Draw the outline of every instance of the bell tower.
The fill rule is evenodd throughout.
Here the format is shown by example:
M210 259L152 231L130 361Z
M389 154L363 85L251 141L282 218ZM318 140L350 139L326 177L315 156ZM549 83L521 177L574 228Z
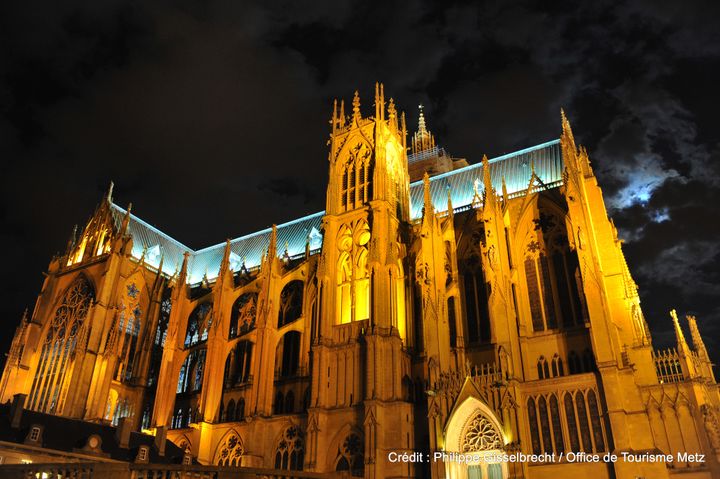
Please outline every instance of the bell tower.
M323 220L324 238L317 274L320 299L317 313L318 325L313 336L313 386L308 431L310 457L307 465L314 468L314 457L328 446L326 438L314 430L337 430L349 426L364 433L365 477L383 477L407 474L401 465L387 463L387 451L399 449L397 438L402 436L404 448L412 445L412 404L406 401L407 382L402 379L410 377L410 360L407 352L408 331L405 242L409 218L409 180L407 166L405 120L398 113L392 99L385 103L383 84L375 84L375 116L362 117L358 91L353 97L351 115L346 117L344 102L334 104L331 127L326 215Z

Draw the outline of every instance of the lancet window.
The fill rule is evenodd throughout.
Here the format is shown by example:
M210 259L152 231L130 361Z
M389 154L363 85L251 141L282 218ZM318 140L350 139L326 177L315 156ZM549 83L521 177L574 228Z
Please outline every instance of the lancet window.
M301 336L299 332L295 331L291 331L285 334L278 345L276 357L276 364L279 357L280 359L280 367L277 372L278 376L283 378L296 376L299 370L300 352L300 342Z
M224 388L230 388L242 384L250 382L251 376L251 361L252 357L253 343L246 341L239 341L233 348L226 358L224 380Z
M209 303L202 303L195 308L188 319L185 342L185 347L189 347L207 340L209 330L212 323L212 305Z
M29 404L31 409L43 412L58 413L62 412L64 397L67 391L68 370L71 370L75 350L80 337L87 334L85 320L94 297L93 289L87 280L80 275L73 282L64 294L45 335L36 372L31 388Z
M275 469L292 470L302 470L304 462L304 436L302 430L296 426L290 426L284 431L276 449L275 460Z
M368 319L370 315L370 276L367 264L368 251L366 246L370 238L370 234L367 223L359 222L354 225L354 230L348 226L343 227L338 235L337 245L340 252L337 267L337 295L336 299L337 307L336 311L338 323L342 324L360 320ZM405 305L398 304L398 308Z
M562 404L554 393L527 398L529 428L531 435L531 445L534 453L549 452L561 453L565 451L566 447L573 452L599 453L605 451L605 439L596 392L592 389L585 391L566 392L561 394ZM563 429L565 429L567 436L564 436Z
M447 301L449 336L450 348L455 348L457 345L457 329L455 309L455 296L450 296Z
M491 337L490 321L488 307L488 286L485 281L481 265L479 260L475 257L475 266L464 272L463 277L467 324L467 336L470 344L482 343L490 341Z
M172 304L170 296L171 290L167 288L163 293L162 300L161 300L157 326L153 340L152 350L149 370L148 375L148 386L152 386L156 384L162 358L163 351L167 335L167 331Z
M540 211L539 218L534 220L535 225L534 232L526 247L524 265L528 296L533 327L534 331L554 329L561 325L567 327L587 321L588 317L582 286L582 280L576 253L570 249L566 235L563 229L563 222L557 216Z
M181 366L176 393L180 394L190 392L199 391L202 386L204 366L206 354L206 350L204 348L191 351Z
M122 349L116 370L115 379L119 381L126 381L131 379L133 372L133 368L137 346L138 336L140 331L142 311L138 305L131 311L124 311L120 313L118 326L119 330L119 334L123 337L122 344Z
M231 339L244 334L255 328L256 310L258 293L244 293L237 298L232 307L231 311L229 335Z
M350 433L339 446L338 450L335 471L349 471L351 477L364 477L364 442L361 436L355 433Z
M533 453L537 454L544 453L563 453L565 448L558 402L555 394L548 394L529 398L527 402L528 412L529 428L531 432L531 442Z
M348 211L360 207L372 199L371 179L372 175L372 169L371 160L372 152L368 145L362 142L358 142L355 146L351 147L348 151L349 156L345 164L342 168L342 175L340 193L340 201L341 211Z
M278 328L295 321L302 316L304 282L299 280L295 280L289 282L283 289L280 296L280 302L278 314Z

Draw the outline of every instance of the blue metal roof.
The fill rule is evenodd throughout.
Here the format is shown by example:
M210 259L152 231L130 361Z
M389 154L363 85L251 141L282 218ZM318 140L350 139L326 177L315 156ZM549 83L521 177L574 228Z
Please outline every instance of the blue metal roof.
M163 272L171 276L180 268L185 251L189 252L188 281L192 284L200 282L205 275L209 281L217 277L224 250L225 242L195 251L174 239L131 213L129 229L134 241L132 255L139 260L145 253L145 262L154 267L159 267L160 258L164 255ZM533 164L535 173L546 186L553 187L561 185L563 165L559 139L536 146L491 159L491 181L499 194L504 176L509 197L517 196L528 188ZM454 171L430 177L430 187L433 204L437 212L447 211L447 193L449 188L454 211L466 209L472 206L476 181L482 191L483 166L481 162ZM277 255L284 255L286 244L288 255L292 258L304 254L308 241L312 252L318 252L322 243L320 228L324 210L277 226ZM237 272L243 264L249 270L259 266L263 255L268 249L271 227L231 240L231 268ZM418 220L422 216L423 198L423 184L421 180L410 184L411 220ZM112 209L115 222L118 228L126 211L113 203Z

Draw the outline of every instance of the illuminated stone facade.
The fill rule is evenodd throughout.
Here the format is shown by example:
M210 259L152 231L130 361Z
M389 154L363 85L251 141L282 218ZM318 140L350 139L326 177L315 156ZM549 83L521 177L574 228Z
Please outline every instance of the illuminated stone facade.
M654 350L638 295L585 150L575 145L569 123L563 115L561 140L457 169L437 158L441 174L410 183L405 121L377 85L374 116L363 118L357 93L347 116L342 102L333 110L326 211L195 252L112 203L110 192L78 237L71 240L64 255L52 260L35 308L18 326L0 386L2 402L24 392L29 409L111 424L129 416L137 428L165 434L204 464L269 467L323 472L344 470L361 477L481 477L554 478L581 475L604 478L720 477L720 400L710 361L694 318L687 317L692 349L673 311L677 348L662 352ZM447 454L556 453L555 463L476 461L469 465L453 461L404 462L391 460L414 452ZM567 461L567 453L701 453L705 461L592 463ZM424 125L413 138L412 153L431 163L436 144Z

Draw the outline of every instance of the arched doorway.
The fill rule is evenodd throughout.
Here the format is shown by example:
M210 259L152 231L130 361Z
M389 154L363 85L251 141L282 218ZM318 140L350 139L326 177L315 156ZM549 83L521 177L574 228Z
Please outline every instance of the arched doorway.
M445 461L446 479L503 479L508 477L508 464L496 460L499 455L504 453L504 447L507 442L500 424L491 410L481 401L473 397L468 397L455 409L445 429L445 452L464 456L468 461Z

